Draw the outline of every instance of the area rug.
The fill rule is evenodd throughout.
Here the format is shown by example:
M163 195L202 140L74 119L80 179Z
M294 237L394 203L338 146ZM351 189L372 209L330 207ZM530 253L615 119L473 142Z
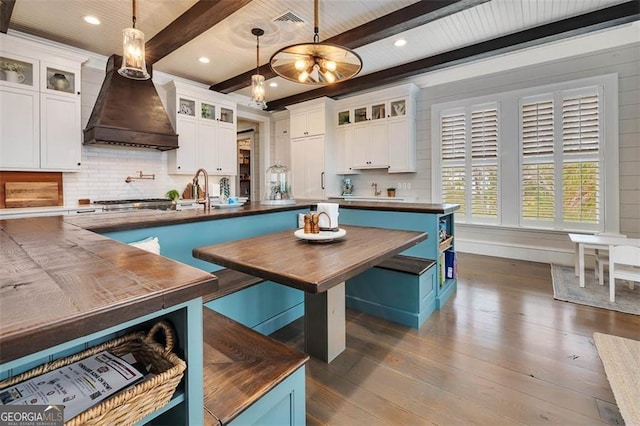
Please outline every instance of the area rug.
M573 267L570 267L552 264L551 267L554 295L554 299L565 301L633 314L640 315L640 285L637 283L634 290L629 289L626 283L619 280L616 289L616 303L609 302L609 290L607 278L604 286L600 286L594 276L593 270L585 270L585 288L579 288L579 279L575 275Z
M626 425L640 425L640 341L599 333L593 334L598 354L602 360L607 378L611 386L618 407Z

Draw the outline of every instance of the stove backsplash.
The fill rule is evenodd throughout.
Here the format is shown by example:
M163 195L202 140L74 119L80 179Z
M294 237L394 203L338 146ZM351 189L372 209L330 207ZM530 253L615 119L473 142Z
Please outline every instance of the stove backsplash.
M82 146L82 167L79 172L67 173L63 174L64 205L76 205L79 199L101 200L145 198L163 198L168 190L175 189L182 193L186 186L191 181L193 176L185 175L168 175L166 152L145 149L102 146ZM209 175L210 195L217 195L220 176ZM135 177L140 170L145 174L155 174L155 180L147 179L135 180L129 183L124 182L127 176Z

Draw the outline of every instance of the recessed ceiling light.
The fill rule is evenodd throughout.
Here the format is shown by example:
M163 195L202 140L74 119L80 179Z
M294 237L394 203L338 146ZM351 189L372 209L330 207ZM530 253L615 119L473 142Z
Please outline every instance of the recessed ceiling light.
M100 25L101 23L101 22L97 17L89 15L87 15L83 17L83 20L88 23L94 25Z
M404 39L399 39L394 42L394 46L399 47L406 45L407 41Z
M197 60L200 60L198 61L205 64L210 63L210 59L206 57L201 57Z
M268 84L270 85L268 86L273 87L278 87L278 83L276 82L272 82Z

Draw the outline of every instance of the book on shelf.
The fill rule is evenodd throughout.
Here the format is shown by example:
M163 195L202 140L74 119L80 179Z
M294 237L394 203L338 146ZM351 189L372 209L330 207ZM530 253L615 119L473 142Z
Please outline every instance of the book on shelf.
M438 236L439 234L439 241L443 241L447 239L448 235L447 230L447 220L444 218L440 218L439 221Z
M457 278L457 264L456 253L452 251L447 251L444 253L445 257L445 279L453 279Z

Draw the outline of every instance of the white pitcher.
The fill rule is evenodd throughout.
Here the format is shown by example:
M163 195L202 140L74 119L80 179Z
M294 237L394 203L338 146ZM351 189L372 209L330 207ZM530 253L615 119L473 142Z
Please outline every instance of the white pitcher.
M25 77L24 75L19 73L15 71L4 70L5 77L6 81L14 83L21 83L24 81Z

